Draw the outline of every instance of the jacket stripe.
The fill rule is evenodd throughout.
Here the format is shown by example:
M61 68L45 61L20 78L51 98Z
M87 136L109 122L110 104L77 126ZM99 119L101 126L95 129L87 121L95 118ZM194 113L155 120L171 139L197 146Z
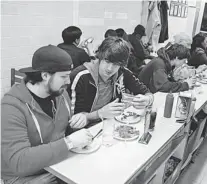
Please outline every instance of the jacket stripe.
M43 145L43 140L41 132L39 123L37 119L31 110L28 104L26 102L26 105L31 114L33 119L35 123L35 125L39 134L41 142Z
M75 76L75 77L72 84L71 89L71 106L72 104L71 108L73 115L74 113L76 99L76 93L75 89L78 82L81 76L86 74L91 73L87 70L85 70L80 72Z

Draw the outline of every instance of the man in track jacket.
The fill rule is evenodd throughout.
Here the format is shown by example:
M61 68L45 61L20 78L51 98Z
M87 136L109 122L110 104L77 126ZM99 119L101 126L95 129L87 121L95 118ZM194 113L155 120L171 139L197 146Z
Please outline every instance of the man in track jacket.
M74 114L79 113L85 114L88 123L95 121L101 118L112 118L122 113L124 109L124 103L120 102L122 97L122 93L129 93L135 95L133 101L135 108L144 108L148 105L151 105L153 101L153 97L147 88L143 83L139 82L139 79L134 76L126 67L129 55L129 48L127 42L120 38L114 37L109 37L104 40L100 46L98 50L97 57L98 59L93 61L90 63L85 63L81 66L72 71L70 78L71 78L71 83L68 89L69 94L71 98L72 106L72 110ZM76 125L81 126L77 119Z

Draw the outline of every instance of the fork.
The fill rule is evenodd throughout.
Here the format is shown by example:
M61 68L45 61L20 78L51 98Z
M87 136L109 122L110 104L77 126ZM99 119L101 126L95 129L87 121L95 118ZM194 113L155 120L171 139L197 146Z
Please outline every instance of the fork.
M101 135L100 134L103 130L104 129L100 129L95 136L93 136L92 140L94 140L97 136Z
M99 130L96 135L92 137L92 141L97 137L98 137L103 130L103 128ZM83 149L87 148L88 145L87 145L83 147Z

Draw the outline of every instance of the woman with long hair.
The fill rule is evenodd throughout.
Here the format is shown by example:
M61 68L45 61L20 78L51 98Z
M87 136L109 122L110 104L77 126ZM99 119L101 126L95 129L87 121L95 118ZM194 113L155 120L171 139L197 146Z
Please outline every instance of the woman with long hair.
M199 66L205 64L207 65L207 57L206 53L207 43L207 38L205 34L204 33L200 33L196 35L193 38L193 42L192 42L190 51L191 53L191 57L188 62L189 65L194 66L197 68Z

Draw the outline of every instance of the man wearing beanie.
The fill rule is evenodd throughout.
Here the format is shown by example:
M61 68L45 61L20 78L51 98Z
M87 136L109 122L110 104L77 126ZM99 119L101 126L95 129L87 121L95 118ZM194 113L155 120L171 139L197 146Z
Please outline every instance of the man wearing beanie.
M2 122L1 126L2 130L1 151L2 160L1 165L1 176L5 183L6 184L21 184L25 183L36 184L57 184L61 182L51 174L46 172L44 168L57 163L67 158L70 154L71 149L79 147L84 147L92 141L92 136L86 129L82 129L65 137L65 132L74 117L79 118L79 120L85 122L84 117L80 114L75 115L71 120L70 98L65 90L70 82L69 76L72 68L72 61L70 56L63 50L55 46L50 45L48 46L42 47L35 52L32 59L32 67L24 68L19 71L27 74L21 84L16 84L11 88L9 92L4 95L1 106L2 110Z

